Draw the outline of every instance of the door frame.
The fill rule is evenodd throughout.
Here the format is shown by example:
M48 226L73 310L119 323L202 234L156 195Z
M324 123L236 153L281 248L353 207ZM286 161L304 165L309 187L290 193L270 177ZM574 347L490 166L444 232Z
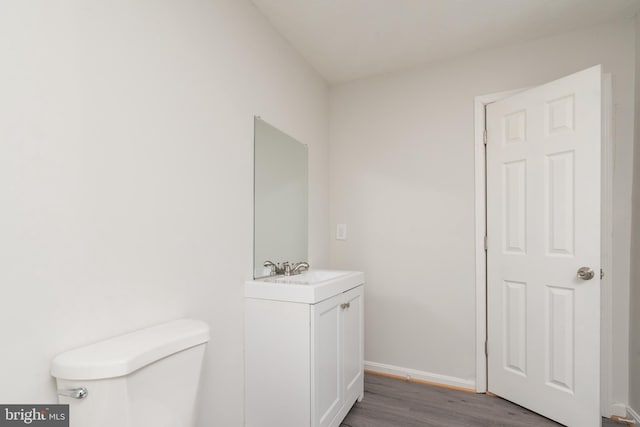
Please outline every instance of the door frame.
M602 98L602 182L601 197L602 202L601 223L601 265L605 274L601 282L601 414L606 417L615 414L612 396L612 340L613 330L612 285L613 281L612 258L612 218L613 130L612 74L603 73ZM485 114L485 105L501 100L529 88L513 90L477 96L474 99L475 199L475 247L476 331L476 374L475 381L477 393L487 393L487 356L486 351L487 329L487 256L485 248L486 222L486 189Z

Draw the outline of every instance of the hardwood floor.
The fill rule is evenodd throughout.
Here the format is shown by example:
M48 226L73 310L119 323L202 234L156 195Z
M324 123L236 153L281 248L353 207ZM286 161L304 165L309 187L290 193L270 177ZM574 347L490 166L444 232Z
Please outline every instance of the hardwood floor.
M557 427L561 425L501 398L453 390L374 375L365 374L365 396L363 401L355 404L340 427L493 427ZM625 426L603 418L603 427L620 427Z

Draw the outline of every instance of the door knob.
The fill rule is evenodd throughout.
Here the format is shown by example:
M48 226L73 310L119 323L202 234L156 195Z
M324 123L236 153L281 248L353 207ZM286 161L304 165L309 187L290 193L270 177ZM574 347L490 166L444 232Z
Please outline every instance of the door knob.
M587 267L582 267L578 269L577 274L577 278L583 280L591 280L594 276L594 272L591 268Z

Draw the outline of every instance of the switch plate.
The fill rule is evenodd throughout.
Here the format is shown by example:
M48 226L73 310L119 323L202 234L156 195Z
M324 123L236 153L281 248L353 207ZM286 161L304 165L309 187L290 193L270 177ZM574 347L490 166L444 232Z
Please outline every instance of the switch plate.
M347 225L345 224L337 224L336 233L336 240L347 240Z

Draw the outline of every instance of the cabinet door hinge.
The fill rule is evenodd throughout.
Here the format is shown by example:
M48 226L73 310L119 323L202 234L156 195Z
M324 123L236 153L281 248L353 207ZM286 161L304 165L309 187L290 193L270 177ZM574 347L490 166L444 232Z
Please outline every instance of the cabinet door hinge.
M484 250L487 251L488 249L488 237L486 234L484 237Z
M488 358L488 341L485 341L485 354Z
M484 129L483 134L483 141L484 145L487 145L487 138L488 140L487 133L487 129Z

